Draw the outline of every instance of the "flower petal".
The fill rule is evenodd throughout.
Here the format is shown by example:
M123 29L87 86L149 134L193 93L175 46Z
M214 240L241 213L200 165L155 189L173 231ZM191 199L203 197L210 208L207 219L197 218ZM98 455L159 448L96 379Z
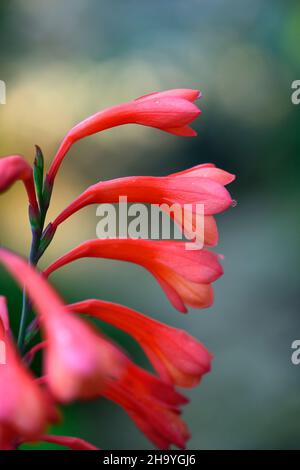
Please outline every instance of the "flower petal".
M204 373L209 373L212 356L202 344L194 338L182 330L177 329L157 321L127 307L109 302L93 299L89 299L84 301L69 305L68 309L73 312L89 315L115 326L133 337L140 345L144 350L150 361L163 380L165 380L179 386L188 387L195 386L201 379Z
M136 124L158 128L167 132L178 133L181 135L190 136L191 132L184 127L189 124L200 114L200 110L194 105L193 101L199 97L199 90L175 89L143 96L139 99L103 110L89 117L72 128L67 134L63 140L55 156L50 168L47 179L50 185L53 186L53 182L61 163L71 146L77 141L83 138L110 128L126 124Z
M80 258L89 257L116 259L131 262L142 266L154 275L175 307L181 311L185 311L184 304L201 307L210 306L212 299L212 292L208 285L221 276L223 271L217 254L202 250L185 250L185 243L170 241L157 241L138 239L98 239L85 242L75 248L50 265L44 272L45 276L49 276L52 272L61 267Z
M34 185L33 176L33 172L31 167L28 163L22 156L18 155L11 155L13 156L2 157L0 160L0 194L10 188L13 183L19 180L22 180L28 195L29 202L33 209L37 210L37 204Z

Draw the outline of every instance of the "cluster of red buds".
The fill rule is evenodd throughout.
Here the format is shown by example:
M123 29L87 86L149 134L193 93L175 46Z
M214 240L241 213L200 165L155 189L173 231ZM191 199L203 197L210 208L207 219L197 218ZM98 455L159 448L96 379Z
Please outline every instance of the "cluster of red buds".
M195 136L195 131L188 126L201 112L193 102L201 95L197 90L177 89L144 96L133 101L101 111L81 122L70 130L63 140L45 177L43 152L37 147L33 168L19 154L0 158L0 192L7 190L16 180L22 180L28 195L32 241L29 259L25 260L8 249L0 246L0 262L24 290L18 338L14 341L5 297L0 297L0 344L4 345L5 359L0 366L0 449L16 449L24 442L48 441L75 449L96 449L93 445L79 438L46 434L48 426L59 421L58 405L80 399L93 399L105 397L121 406L139 428L156 447L166 449L173 445L184 449L190 435L181 415L181 407L189 401L178 391L176 387L194 387L211 368L212 355L200 342L182 330L169 326L124 306L102 300L90 299L66 306L47 279L52 272L66 264L83 257L106 258L135 263L149 271L160 285L173 307L185 314L188 307L207 308L214 302L212 285L223 273L219 256L208 249L218 243L218 232L214 216L230 207L233 201L225 186L234 180L234 176L210 164L201 164L193 168L163 177L129 177L96 183L79 196L45 228L45 221L57 172L70 147L80 139L103 130L126 124L137 124L153 127L179 136ZM53 239L59 225L78 210L91 203L118 202L119 195L126 195L129 202L141 202L149 204L204 204L204 247L198 250L187 250L183 241L121 238L89 240L76 247L54 262L41 274L36 267L42 255ZM124 351L110 340L88 319L95 318L112 325L132 336L142 348L153 368L152 373L136 365ZM35 377L30 366L38 351L43 354L43 369L40 377ZM42 341L36 342L36 332L41 333ZM196 214L191 210L191 219Z

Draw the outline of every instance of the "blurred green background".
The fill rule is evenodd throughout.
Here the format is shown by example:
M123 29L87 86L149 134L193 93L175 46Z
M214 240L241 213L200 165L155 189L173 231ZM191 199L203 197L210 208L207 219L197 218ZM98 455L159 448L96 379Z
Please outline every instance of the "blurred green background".
M299 292L299 200L300 108L291 103L291 83L300 77L300 1L258 0L53 0L0 0L0 78L7 84L7 104L0 106L0 155L20 153L33 160L33 144L41 145L49 163L63 135L73 124L106 106L129 100L151 91L182 87L200 88L203 94L200 106L203 113L195 125L199 134L196 139L186 139L135 126L114 129L76 144L66 159L57 178L50 219L86 187L97 180L136 174L164 175L202 162L213 162L238 176L230 189L238 205L218 218L220 233L219 252L224 254L225 275L215 284L215 303L212 309L201 311L192 310L186 317L174 311L153 279L138 267L110 261L79 261L53 275L53 282L68 302L94 296L123 303L175 326L185 328L206 344L215 356L212 373L205 377L201 386L187 393L192 399L184 414L192 433L189 449L300 448L300 368L291 364L291 342L300 338ZM78 435L105 449L151 449L150 445L121 410L103 399L96 402L72 405L64 409L64 421L53 430L57 433ZM26 201L22 186L17 185L0 198L0 243L26 256L30 245ZM61 227L41 266L88 238L94 238L97 220L94 206L79 213ZM2 269L0 275L0 293L8 296L11 315L15 326L19 320L21 293ZM136 345L124 335L108 330L139 362L143 360Z

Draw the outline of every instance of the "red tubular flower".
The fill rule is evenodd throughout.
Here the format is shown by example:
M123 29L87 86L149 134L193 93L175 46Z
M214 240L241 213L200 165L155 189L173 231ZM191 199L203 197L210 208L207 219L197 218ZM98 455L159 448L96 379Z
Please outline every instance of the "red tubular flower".
M73 312L90 315L115 326L132 336L140 345L144 350L153 366L156 370L162 379L175 385L185 387L192 387L198 384L204 374L210 371L212 356L202 344L184 331L169 326L148 317L136 311L121 305L95 299L92 299L68 305L68 309Z
M195 217L197 210L196 204L202 204L204 208L204 244L208 246L215 246L218 241L218 233L216 223L212 215L226 210L233 202L229 192L223 187L235 180L235 176L210 164L202 164L181 172L175 173L166 177L148 177L142 176L121 178L97 183L91 186L73 201L54 221L51 225L51 231L55 231L58 225L82 208L90 204L109 203L118 203L120 196L126 196L129 202L138 202L171 206L173 204L177 204L182 207L187 204L192 205L191 211L185 206L184 216L176 211L170 211L169 214L176 222L184 233L192 239L196 232Z
M150 374L133 365L127 369L127 374L123 376L119 382L115 382L111 384L104 390L103 395L121 406L127 413L145 435L158 447L162 449L168 449L173 444L180 448L185 448L186 442L189 438L189 433L185 423L181 420L179 406L187 402L186 398L174 391L174 389L167 384L165 384Z
M179 417L179 407L187 402L186 398L176 392L173 386L162 381L136 366L116 347L105 340L101 341L88 326L79 319L70 314L47 282L29 265L17 256L1 248L0 253L0 260L19 282L23 284L39 314L42 326L47 336L47 343L45 352L46 372L46 383L54 397L62 401L68 401L76 397L106 396L124 407L135 422L152 441L165 448L172 444L183 448L188 437L186 426ZM19 433L23 440L30 440L23 431ZM37 433L32 440L39 440L41 432ZM23 392L24 387L17 387ZM24 400L19 402L24 407Z
M0 248L0 259L17 280L25 287L32 302L40 316L42 326L47 337L47 346L45 350L45 373L50 390L58 400L66 402L78 397L87 398L98 394L106 379L120 375L123 369L124 358L122 353L105 339L95 333L93 329L78 318L66 313L67 310L60 299L48 283L31 266L14 254Z
M78 259L86 257L107 258L130 262L140 265L149 271L157 279L173 306L183 313L187 311L185 304L195 307L207 307L211 305L213 300L213 292L210 284L222 275L223 271L216 254L205 250L185 250L185 243L172 241L160 241L125 239L88 240L66 254L50 265L44 272L45 276L49 276L55 270Z
M96 334L92 328L72 316L66 315L62 318L56 317L55 319L47 320L45 325L45 329L48 339L48 346L45 361L45 371L48 384L54 396L62 402L68 402L77 398L88 399L98 396L107 381L118 379L122 374L126 365L124 355L111 343L101 336Z
M0 340L5 346L5 363L0 365L0 390L6 392L1 394L0 407L0 449L14 448L19 436L23 436L28 439L37 438L44 430L47 423L48 415L48 404L45 396L31 374L25 367L17 354L15 347L6 330L6 328L0 319Z
M203 345L184 331L171 327L124 306L93 299L66 306L47 281L46 277L62 266L84 257L113 259L137 264L153 275L174 307L183 313L187 313L187 306L202 308L209 307L213 301L212 285L223 273L218 255L201 248L218 244L218 234L215 215L229 208L233 201L225 186L234 180L234 176L210 164L204 164L163 177L142 176L121 178L95 184L78 197L44 230L44 224L50 204L55 176L67 152L76 141L112 127L128 124L135 124L152 127L180 136L195 136L196 132L189 126L201 112L194 103L200 96L199 90L175 89L143 96L133 101L103 110L74 126L63 139L48 173L44 179L44 158L41 149L37 147L33 169L19 154L0 159L0 193L6 190L17 180L23 181L29 200L29 218L32 234L31 246L28 262L0 246L0 262L14 277L24 290L18 337L19 356L11 336L6 300L0 296L0 426L0 449L17 449L22 443L43 441L57 444L76 450L96 450L95 446L77 437L48 435L45 430L47 425L59 421L56 402L69 402L77 398L86 399L106 397L122 407L146 436L160 449L168 449L173 445L184 449L189 436L188 430L180 415L181 409L188 401L175 387L192 387L199 383L203 375L210 371L212 356ZM174 241L155 241L138 238L133 226L128 227L129 238L87 240L51 264L42 274L35 267L52 240L58 225L80 209L90 204L119 203L123 195L128 202L156 205L173 219L191 243ZM144 370L133 363L123 351L77 314L91 315L122 330L133 337L144 351L158 376ZM35 379L28 368L39 350L43 356L43 375ZM28 342L40 331L43 338L29 349ZM38 316L28 325L32 307ZM159 238L159 233L153 231L151 226L151 238ZM163 238L167 237L164 225Z
M166 204L171 205L176 203L180 205L189 204L204 204L204 214L209 215L215 214L225 210L233 203L230 195L223 185L233 181L234 176L222 170L216 168L204 167L201 165L190 169L185 172L176 173L166 177L152 177L144 176L120 178L108 181L100 182L91 186L72 202L55 220L52 224L55 230L57 226L80 209L90 204L109 203L118 203L120 196L126 196L129 202L138 202L154 204Z
M32 168L22 156L18 155L4 157L0 159L0 194L10 188L13 183L19 180L22 180L28 195L29 202L33 209L37 211L38 206L37 204L33 176Z
M193 103L200 95L199 90L183 89L176 89L151 94L143 96L133 101L106 109L91 116L78 124L69 131L63 140L53 161L48 174L48 181L52 184L61 163L71 146L77 141L88 136L110 128L126 124L137 124L157 128L170 133L183 136L195 136L196 132L187 126L199 116L200 111Z

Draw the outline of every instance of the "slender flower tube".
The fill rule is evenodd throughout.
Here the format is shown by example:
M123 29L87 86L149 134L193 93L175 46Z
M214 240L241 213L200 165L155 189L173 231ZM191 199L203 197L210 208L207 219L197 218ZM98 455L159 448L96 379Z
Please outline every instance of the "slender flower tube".
M60 445L66 447L67 447L72 450L101 450L90 443L82 439L75 437L66 436L52 435L43 435L39 437L39 441L41 441Z
M52 393L59 401L66 402L78 397L87 398L98 394L106 379L120 376L123 370L124 356L115 346L99 335L87 324L77 317L68 314L64 305L56 293L42 276L29 265L15 254L0 248L0 260L17 280L27 290L28 294L40 317L41 324L47 338L47 346L45 350L45 373L48 385Z
M110 324L124 331L133 337L141 346L155 369L162 379L177 386L186 387L192 387L198 384L204 374L210 372L212 356L202 344L184 331L171 327L146 316L136 311L124 306L105 301L93 299L75 303L67 306L70 311L92 316Z
M225 210L232 204L232 198L221 182L207 176L203 168L203 177L196 166L195 170L191 169L187 173L170 175L165 177L152 177L146 176L130 177L126 177L97 183L91 186L78 197L56 218L52 224L55 228L73 214L82 208L90 204L109 203L114 203L119 202L119 196L126 196L129 202L138 202L156 204L202 204L204 205L204 213L208 215L216 214ZM232 181L235 177L222 170L214 169L224 176L224 180Z
M54 221L51 225L51 231L55 231L58 225L82 208L90 204L111 203L118 203L120 196L126 196L128 201L172 206L174 204L184 208L184 214L173 211L167 212L177 222L184 233L189 236L191 228L195 235L196 227L193 223L199 204L204 211L204 245L215 246L218 240L218 234L215 222L211 215L224 211L232 204L232 198L224 186L234 180L235 176L210 164L205 164L165 177L152 177L144 176L120 178L97 183L91 186L73 201Z
M75 142L90 135L94 134L113 127L128 124L137 124L156 128L173 134L185 136L195 136L196 132L188 126L199 116L200 111L193 102L201 96L199 90L183 89L175 89L143 96L133 101L109 108L94 114L78 124L69 131L63 140L53 161L48 174L48 181L51 187L53 182L62 161L68 151Z
M157 280L172 304L181 312L186 313L186 304L195 307L204 308L210 306L213 300L213 292L210 284L220 277L223 273L218 257L215 253L204 250L185 250L185 243L172 241L155 241L139 239L98 239L84 242L54 262L44 271L44 275L48 276L54 271L61 267L78 259L87 257L115 259L135 263L147 269Z
M180 417L180 413L179 406L188 402L184 397L176 392L170 387L136 366L127 369L127 374L123 376L119 382L115 382L109 385L103 392L104 396L120 405L128 414L142 432L158 447L162 449L169 449L172 444L180 448L185 448L186 442L190 436L186 425Z
M22 156L18 155L12 155L0 159L0 194L10 188L13 183L19 180L23 181L28 196L29 202L33 209L37 212L38 208L34 186L33 173L31 166L28 163Z
M26 369L18 355L14 345L8 334L1 320L0 321L0 340L5 346L5 363L0 365L0 449L14 448L18 437L23 436L29 439L38 437L44 430L47 424L48 412L48 403L41 389L34 379L30 372Z

